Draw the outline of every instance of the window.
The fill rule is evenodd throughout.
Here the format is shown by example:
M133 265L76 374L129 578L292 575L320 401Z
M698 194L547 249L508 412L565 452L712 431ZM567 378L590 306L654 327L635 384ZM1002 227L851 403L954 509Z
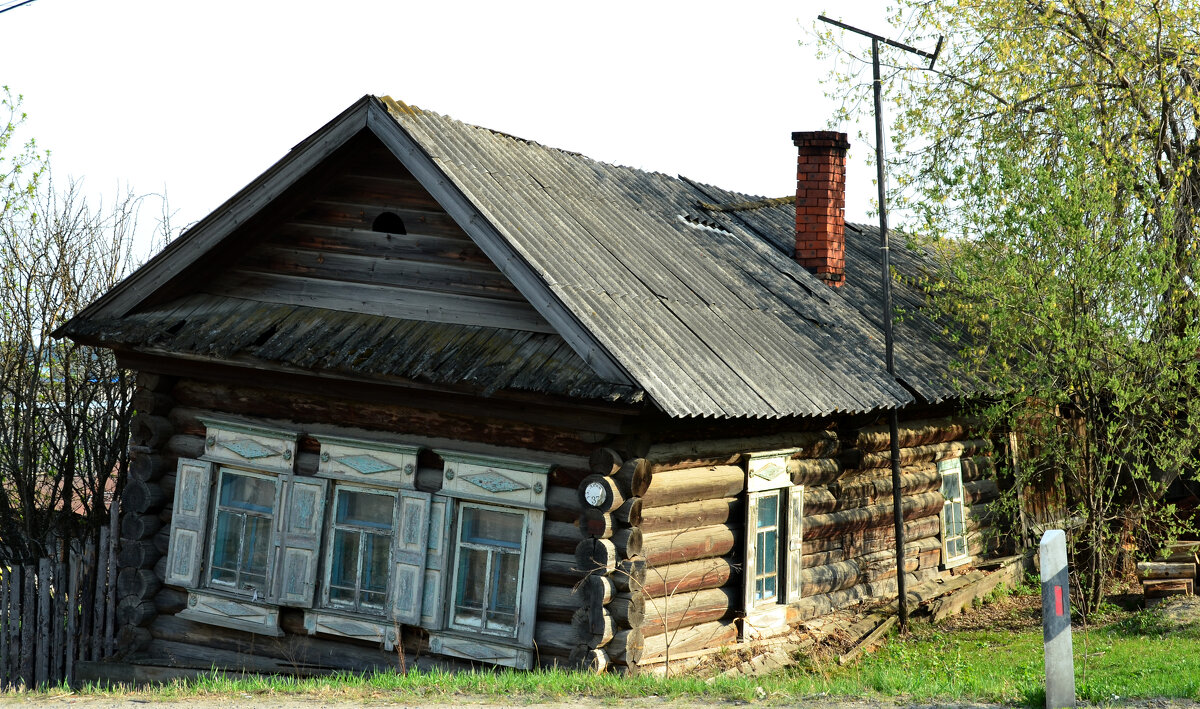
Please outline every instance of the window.
M460 506L458 533L458 562L455 575L452 623L456 627L476 629L489 634L514 636L517 628L517 610L521 586L521 561L526 519L525 513L475 505Z
M767 634L786 625L786 605L800 599L802 546L803 486L791 485L791 478L787 471L787 462L795 451L787 450L752 454L747 466L746 549L744 568L745 615L743 631L745 637Z
M941 477L941 491L944 501L941 518L943 549L943 566L948 567L960 565L970 559L967 547L964 509L963 487L961 475L961 458L950 459L938 462L938 471Z
M278 490L278 481L276 477L222 468L216 510L209 579L210 585L242 591L252 591L255 597L266 596L269 590L267 583Z
M338 486L335 492L334 509L327 561L329 572L329 580L326 586L326 604L330 607L380 615L385 614L390 555L396 505L395 495L384 492L350 488Z

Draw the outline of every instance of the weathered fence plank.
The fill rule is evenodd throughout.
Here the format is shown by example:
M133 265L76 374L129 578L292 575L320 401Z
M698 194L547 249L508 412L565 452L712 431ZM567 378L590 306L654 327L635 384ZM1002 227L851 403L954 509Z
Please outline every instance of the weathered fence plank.
M50 637L50 617L52 613L52 606L50 593L51 583L51 562L49 558L43 558L39 560L37 574L37 599L36 603L37 621L37 641L35 657L35 674L33 686L39 688L44 687L49 683L51 654Z
M33 687L34 681L35 629L36 621L36 568L31 564L25 564L22 569L23 587L21 610L21 667L20 676L26 688Z

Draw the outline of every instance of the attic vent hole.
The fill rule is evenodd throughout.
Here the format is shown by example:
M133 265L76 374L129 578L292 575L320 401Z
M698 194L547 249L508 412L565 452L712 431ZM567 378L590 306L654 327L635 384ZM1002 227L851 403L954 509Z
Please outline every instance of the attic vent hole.
M278 329L276 325L272 325L255 339L251 346L251 347L256 348L261 347L275 335Z
M398 215L393 212L383 212L374 219L372 226L372 231L376 232L402 235L407 233L403 220Z

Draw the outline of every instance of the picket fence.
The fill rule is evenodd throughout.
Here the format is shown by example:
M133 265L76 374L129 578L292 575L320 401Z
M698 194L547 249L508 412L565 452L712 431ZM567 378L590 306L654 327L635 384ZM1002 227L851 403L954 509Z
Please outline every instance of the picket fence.
M0 566L0 689L14 689L52 686L75 682L78 662L97 661L112 654L115 648L116 566L115 539L107 527L85 544L73 544L68 553L55 558L42 558L35 564Z

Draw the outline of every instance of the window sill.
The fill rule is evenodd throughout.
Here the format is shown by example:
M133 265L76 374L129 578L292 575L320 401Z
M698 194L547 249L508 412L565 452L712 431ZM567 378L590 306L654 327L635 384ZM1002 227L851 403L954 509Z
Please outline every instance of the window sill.
M948 561L942 565L942 570L948 570L971 563L972 556L967 555L956 559Z
M759 605L748 611L746 615L742 620L742 640L748 640L771 637L788 632L787 615L788 606L781 603Z
M501 639L484 641L479 634L467 634L457 635L452 631L430 632L430 652L476 661L485 662L521 669L528 669L532 666L533 655L529 649L506 644Z
M279 611L277 607L233 598L214 593L189 591L188 606L176 615L181 618L212 625L274 637L280 637L285 633L278 627Z
M382 617L364 617L359 615L323 609L319 610L304 611L304 626L310 635L320 633L329 634L380 643L384 650L390 651L395 648L396 636L395 626Z

